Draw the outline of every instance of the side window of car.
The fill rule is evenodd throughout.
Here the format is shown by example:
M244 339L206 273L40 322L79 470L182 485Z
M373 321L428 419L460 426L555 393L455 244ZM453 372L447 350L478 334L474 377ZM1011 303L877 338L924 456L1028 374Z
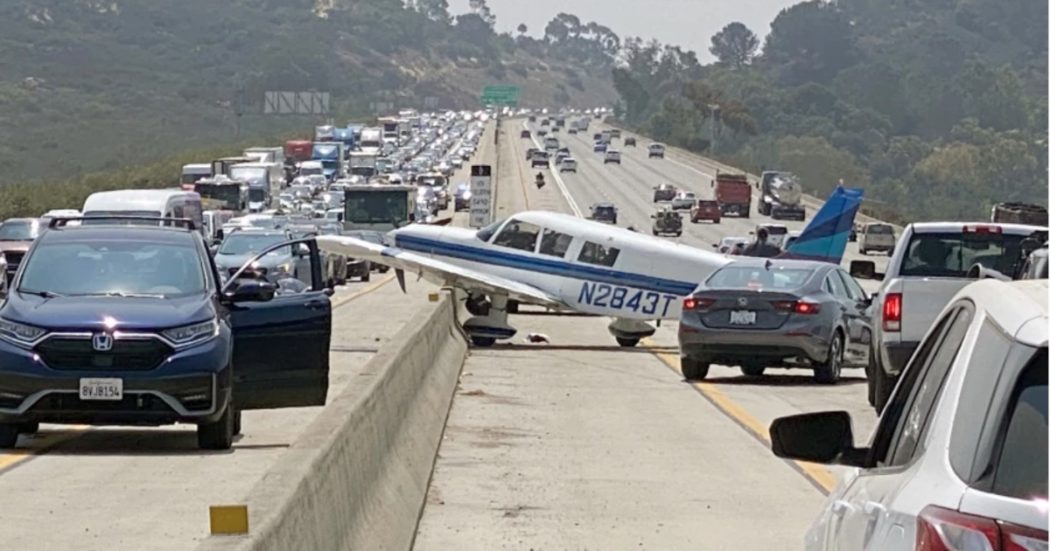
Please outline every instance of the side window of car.
M543 234L540 246L539 253L544 255L555 256L560 258L564 257L571 243L572 239L571 235L561 233L546 229Z
M852 299L857 301L862 300L867 296L862 287L848 274L842 270L835 270L842 282L849 297Z
M617 248L607 247L591 242L585 242L578 257L578 262L610 267L614 265L620 251Z
M911 461L922 438L939 397L940 392L969 328L973 313L969 307L960 307L957 314L945 331L937 346L922 363L912 363L908 369L916 368L920 371L918 383L911 392L890 446L889 465L902 465Z
M825 278L825 290L826 290L837 297L842 298L849 298L849 296L845 290L844 285L838 276L837 277L833 269Z
M540 227L526 222L512 220L505 225L492 243L496 245L530 252L534 251L541 229Z
M911 394L923 374L922 370L907 368L900 376L894 393L884 409L872 438L870 464L874 465L885 466L889 451ZM910 366L918 366L924 363L943 336L949 324L958 313L954 310L949 314L943 317L929 332L913 355Z

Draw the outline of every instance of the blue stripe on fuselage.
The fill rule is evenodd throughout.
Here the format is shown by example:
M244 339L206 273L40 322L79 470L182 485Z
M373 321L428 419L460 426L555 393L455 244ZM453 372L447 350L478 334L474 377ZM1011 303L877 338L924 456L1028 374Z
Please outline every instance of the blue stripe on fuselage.
M406 235L396 235L395 242L396 246L409 251L433 254L477 262L570 278L625 286L681 296L688 295L697 287L696 283L679 281L570 263L565 261L550 260L510 253L506 253L485 248L475 247Z

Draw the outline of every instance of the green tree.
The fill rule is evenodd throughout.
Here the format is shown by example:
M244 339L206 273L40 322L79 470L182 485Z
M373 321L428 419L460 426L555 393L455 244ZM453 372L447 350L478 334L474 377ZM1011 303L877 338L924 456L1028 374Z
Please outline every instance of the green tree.
M711 38L711 44L709 51L718 58L721 63L731 67L740 67L749 63L754 56L759 46L759 38L741 22L732 22L724 27Z
M778 69L782 81L789 83L813 81L823 83L829 82L841 70L855 62L857 55L856 40L850 20L833 4L817 0L810 0L785 9L773 21L763 51L764 59Z

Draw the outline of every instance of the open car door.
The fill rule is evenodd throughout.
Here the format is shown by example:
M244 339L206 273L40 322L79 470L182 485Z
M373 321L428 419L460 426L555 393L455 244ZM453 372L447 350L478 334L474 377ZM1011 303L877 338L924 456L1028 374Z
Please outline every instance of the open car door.
M281 247L293 247L296 258L309 261L308 278L299 270L299 276L310 281L289 281L292 285L281 285L271 300L239 303L229 307L234 339L233 366L233 403L241 410L325 405L329 382L329 349L331 334L332 307L329 299L330 291L324 287L319 249L314 238L291 241L270 247L244 265L223 287L224 296L236 288L238 280L256 260Z

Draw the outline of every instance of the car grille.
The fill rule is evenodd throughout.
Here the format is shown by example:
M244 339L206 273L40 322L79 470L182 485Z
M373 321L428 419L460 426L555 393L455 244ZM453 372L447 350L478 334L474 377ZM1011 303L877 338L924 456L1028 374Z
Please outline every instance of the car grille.
M102 352L94 351L91 338L63 337L54 337L44 341L35 348L37 352L49 367L59 370L150 370L157 367L174 352L171 347L157 339L152 338L140 339L115 339L111 351Z
M8 251L3 253L7 263L7 271L12 274L16 271L26 252L20 251Z

